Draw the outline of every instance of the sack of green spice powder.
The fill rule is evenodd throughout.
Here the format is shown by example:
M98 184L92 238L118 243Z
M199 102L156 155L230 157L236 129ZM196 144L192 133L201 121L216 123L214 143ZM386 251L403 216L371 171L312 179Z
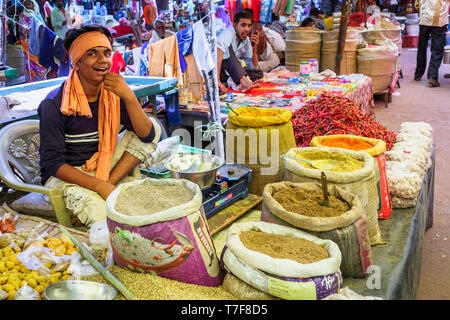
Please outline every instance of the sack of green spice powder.
M342 156L351 157L362 162L364 167L350 172L337 172L324 170L327 180L329 186L336 185L356 195L360 201L364 212L367 218L371 246L384 243L378 221L378 191L376 183L374 164L375 165L373 157L366 153L336 148L328 148L306 147L304 148L293 148L286 153L287 156L296 157L300 156L327 159L337 159ZM285 171L284 172L284 180L297 183L302 182L315 182L320 183L322 170L312 168L308 168L296 161L284 158Z
M116 264L132 271L146 273L156 273L160 276L186 283L214 287L220 285L223 277L202 205L202 193L198 185L183 179L157 179L147 178L123 184L117 187L106 200L107 222L111 243ZM177 198L181 195L173 194L159 194L158 189L163 190L169 186L190 194L192 198L184 203L179 204ZM129 210L125 213L117 211L116 208L123 207L123 203L119 203L122 195L129 191L134 198L130 201L129 206L134 210ZM142 190L149 190L148 187L156 187L154 193L158 193L153 205L145 202L146 194L142 200ZM158 211L157 208L166 208Z
M342 276L339 268L341 261L341 254L337 245L332 240L324 240L300 230L266 222L245 222L241 223L235 223L229 228L226 245L222 252L221 265L225 270L254 288L283 299L294 300L319 300L339 291L342 286ZM247 232L257 232L276 237L287 237L301 240L313 244L304 247L293 257L290 249L285 251L291 254L291 259L273 257L261 252L267 247L271 247L279 252L283 251L285 244L278 245L279 240L268 241L258 249L247 249L248 243L241 236ZM317 248L324 251L328 257L314 259L314 263L301 263L292 259L310 257L311 252L315 254Z
M363 213L361 204L357 196L337 186L328 187L329 199L331 208L322 207L315 198L316 193L322 194L321 184L315 183L294 183L286 181L266 185L263 194L263 203L261 219L263 221L300 229L320 238L334 241L338 246L342 255L341 270L344 277L352 277L357 278L366 276L368 267L372 264L372 255L368 232L367 219ZM349 205L349 210L339 215L335 208L333 196ZM290 211L283 207L284 203L296 206L295 212ZM283 192L283 204L277 201L274 196L279 199L278 192ZM289 195L293 197L303 196L308 201L297 199L288 199ZM305 192L300 194L294 191L299 189Z

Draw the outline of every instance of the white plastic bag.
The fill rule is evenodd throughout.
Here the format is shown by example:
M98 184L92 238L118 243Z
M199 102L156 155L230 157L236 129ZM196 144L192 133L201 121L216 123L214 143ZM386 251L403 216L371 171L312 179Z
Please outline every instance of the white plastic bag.
M26 281L25 284L18 290L16 292L14 295L13 301L14 300L41 300L39 292L27 285Z

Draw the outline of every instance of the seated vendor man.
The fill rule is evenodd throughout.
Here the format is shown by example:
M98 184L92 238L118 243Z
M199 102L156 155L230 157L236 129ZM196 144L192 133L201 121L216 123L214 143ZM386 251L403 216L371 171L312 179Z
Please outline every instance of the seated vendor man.
M118 184L135 179L128 174L137 172L139 163L145 160L155 149L161 134L161 129L156 121L147 117L134 93L121 75L108 72L112 64L112 47L113 39L110 33L105 27L97 25L82 25L80 29L69 29L64 42L64 47L69 54L73 67L66 81L59 87L50 92L38 107L39 118L41 183L50 188L58 188L63 190L66 207L81 223L89 227L92 223L106 219L105 200ZM118 138L121 127L127 129L118 143Z
M268 38L263 29L259 21L253 21L254 14L252 8L247 8L242 11L249 13L252 18L252 26L253 34L257 34L259 38L258 43L256 50L258 55L258 63L257 68L264 72L269 72L280 65L280 60L278 56L274 51L270 43Z
M153 28L152 35L149 41L147 42L152 43L153 43L158 41L169 37L175 34L174 32L167 30L166 29L164 21L160 19L156 19L153 24Z
M254 84L245 71L239 60L243 60L249 69L256 69L258 65L258 58L257 49L259 38L257 33L250 37L252 23L250 14L243 12L239 12L234 17L233 28L226 29L218 35L217 46L217 73L220 92L223 93L227 92L226 82L228 78L231 78L235 84L239 86L241 91L248 91Z

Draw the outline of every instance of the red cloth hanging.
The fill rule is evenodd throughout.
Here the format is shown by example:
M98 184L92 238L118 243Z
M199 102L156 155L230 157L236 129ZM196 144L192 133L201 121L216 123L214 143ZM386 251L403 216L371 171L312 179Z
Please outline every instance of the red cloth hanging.
M125 70L126 64L124 59L122 55L119 51L115 51L112 57L112 65L110 71L110 72L118 74L120 72L126 71Z

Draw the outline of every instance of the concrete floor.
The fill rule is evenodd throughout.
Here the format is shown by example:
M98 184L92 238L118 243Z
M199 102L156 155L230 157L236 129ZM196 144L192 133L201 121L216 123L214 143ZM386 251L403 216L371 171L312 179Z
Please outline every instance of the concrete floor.
M401 88L396 90L401 95L392 97L392 101L386 109L383 100L376 98L375 111L376 120L397 133L402 122L409 121L424 121L432 125L434 132L433 136L436 144L435 184L434 207L434 225L426 232L423 245L422 261L418 299L450 299L450 275L449 271L450 255L450 197L447 193L450 189L450 172L448 164L450 156L450 79L444 79L443 75L450 72L450 65L442 65L440 69L440 79L441 87L435 88L429 88L425 73L420 83L413 80L416 62L416 55L417 51L413 49L403 48L402 67L404 79L400 79Z

